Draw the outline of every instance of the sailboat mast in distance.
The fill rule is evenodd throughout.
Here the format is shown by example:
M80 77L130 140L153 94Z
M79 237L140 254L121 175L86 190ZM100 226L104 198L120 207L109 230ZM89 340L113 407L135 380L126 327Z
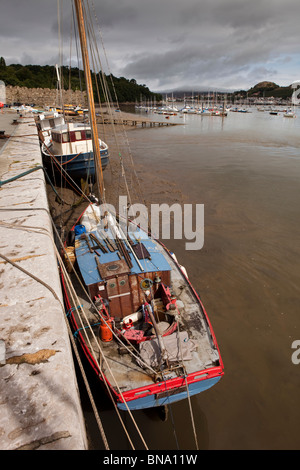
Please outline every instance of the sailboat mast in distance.
M82 4L81 0L74 0L75 6L80 39L82 55L85 77L89 107L89 111L90 123L92 131L93 146L94 152L94 156L96 167L99 171L96 172L97 176L97 181L99 197L102 202L104 193L103 186L103 177L101 161L99 141L96 120L95 108L92 84L90 69L89 59L86 36Z

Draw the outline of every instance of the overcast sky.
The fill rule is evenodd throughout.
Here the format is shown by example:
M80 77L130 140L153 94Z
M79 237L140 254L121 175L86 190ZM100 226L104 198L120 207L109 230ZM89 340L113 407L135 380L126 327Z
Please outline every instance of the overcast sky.
M135 78L138 83L145 84L153 91L162 91L188 87L196 91L208 87L212 89L248 89L262 80L273 81L282 86L290 85L294 80L300 80L300 0L90 0L92 14L94 8L101 30L111 72L118 77ZM0 0L0 56L4 57L7 63L53 65L59 61L58 9L56 0ZM72 11L70 0L61 0L59 6L62 11L61 32L65 62L69 66ZM71 51L73 58L72 66L78 66L74 39ZM99 38L97 27L95 31Z

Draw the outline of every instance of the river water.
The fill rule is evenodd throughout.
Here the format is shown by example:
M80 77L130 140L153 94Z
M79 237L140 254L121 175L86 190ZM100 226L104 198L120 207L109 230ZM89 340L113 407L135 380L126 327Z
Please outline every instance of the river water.
M148 202L204 204L204 247L199 250L185 250L186 240L163 240L185 267L192 283L200 295L215 332L225 367L225 375L215 387L191 399L199 449L300 449L299 425L300 419L299 393L300 379L300 366L292 362L292 343L300 338L299 318L300 292L300 203L299 185L300 171L300 112L297 119L284 118L282 113L272 115L252 109L251 113L229 113L226 118L189 115L169 117L168 122L178 122L178 126L138 129L128 133L131 148ZM195 442L188 401L173 404L166 423L153 411L137 411L132 414L150 450L195 449ZM92 380L92 389L110 448L117 450L131 449L118 417L106 397ZM104 448L87 396L81 386L83 403L92 450ZM124 411L122 415L136 450L145 448L128 414ZM146 114L148 118L164 120L164 116Z

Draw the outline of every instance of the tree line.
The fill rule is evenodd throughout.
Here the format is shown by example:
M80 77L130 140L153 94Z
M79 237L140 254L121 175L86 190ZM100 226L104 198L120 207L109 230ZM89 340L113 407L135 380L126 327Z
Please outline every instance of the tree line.
M4 57L0 57L0 79L7 85L31 88L46 88L53 89L57 88L58 79L55 66L45 65L46 66L34 65L28 65L14 64L6 65ZM124 77L104 76L106 80L109 97L110 101L115 101L115 93L120 103L140 101L141 97L145 100L151 100L161 101L162 95L151 92L145 84L141 85L137 83L135 79L127 79ZM84 72L76 67L71 68L62 65L60 72L61 85L63 89L77 91L75 90L85 91ZM95 101L99 101L98 92L99 93L101 102L107 101L104 95L102 86L99 85L99 78L100 76L100 83L103 79L99 73L96 77L92 72L92 81L96 84L96 80L98 81L98 85L93 88L99 91L95 92Z

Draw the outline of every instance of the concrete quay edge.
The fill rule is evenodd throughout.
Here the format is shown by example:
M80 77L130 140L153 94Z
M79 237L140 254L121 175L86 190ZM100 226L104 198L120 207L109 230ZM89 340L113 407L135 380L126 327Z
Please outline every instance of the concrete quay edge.
M42 450L87 450L87 438L66 322L54 244L43 169L40 169L0 187L0 254L12 261L14 266L0 256L0 449L5 450L37 449ZM42 164L42 160L35 122L31 116L20 119L15 132L0 152L0 161L5 162L0 177L2 182ZM48 285L50 289L39 283L39 279ZM22 271L17 267L23 268L26 272Z

